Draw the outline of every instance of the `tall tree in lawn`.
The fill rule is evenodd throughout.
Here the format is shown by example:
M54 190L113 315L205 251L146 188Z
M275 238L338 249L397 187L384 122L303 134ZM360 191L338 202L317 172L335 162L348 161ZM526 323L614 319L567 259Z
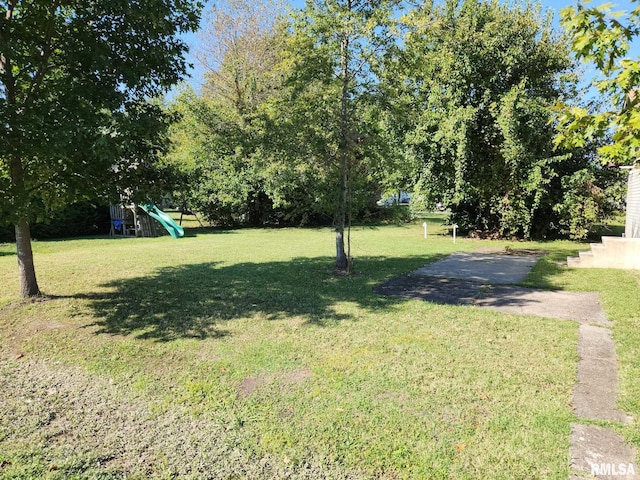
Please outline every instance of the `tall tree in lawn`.
M198 52L198 58L205 69L205 83L203 87L203 96L213 99L220 105L233 110L239 116L254 114L260 104L264 103L279 86L278 77L275 66L280 60L280 55L286 35L286 27L282 2L275 0L226 0L216 2L204 16L200 33L200 46Z
M550 17L541 16L539 8L529 3L508 4L496 1L464 0L448 0L424 4L405 18L408 33L398 55L388 68L389 85L396 84L396 110L402 113L396 125L407 147L407 156L418 168L415 174L415 193L431 204L441 201L452 209L452 221L466 229L494 230L505 236L515 235L528 237L537 233L531 229L545 223L544 216L554 202L546 196L552 182L558 175L555 167L568 158L565 152L554 151L551 106L568 91L562 75L570 73L572 64L566 43L553 30Z
M578 59L595 64L601 75L593 83L601 97L607 101L604 106L594 103L590 106L578 106L567 103L558 105L558 120L560 132L557 138L557 144L567 146L582 146L595 139L611 137L598 151L603 163L624 164L636 162L639 156L640 138L640 57L629 58L631 42L638 41L640 34L640 0L630 0L635 7L629 12L613 11L609 3L599 6L586 6L581 1L575 6L568 7L561 12L561 21L570 36L573 49Z
M174 129L175 134L181 133L174 155L190 145L194 177L189 189L192 204L213 222L262 224L271 206L271 201L265 191L264 181L265 163L264 152L265 135L262 121L264 104L278 94L281 82L276 65L280 63L284 40L287 36L282 5L274 0L225 0L214 4L204 17L200 34L201 45L197 54L203 67L205 80L200 97L185 91L174 107L182 110L183 122Z
M39 295L32 253L29 223L56 205L80 198L104 193L106 185L112 186L119 176L138 175L141 168L152 160L159 149L157 132L164 124L160 109L145 101L163 92L182 78L186 68L184 56L187 48L179 34L197 29L200 6L196 0L140 0L136 2L105 0L7 0L0 21L0 116L3 120L0 132L0 192L3 197L0 215L15 225L21 296Z
M320 111L331 111L329 118L325 116L317 127L328 129L326 145L322 146L327 163L334 163L337 168L337 182L335 193L336 270L349 273L350 267L350 209L354 164L358 155L358 144L368 141L361 130L364 118L357 118L366 110L359 107L374 91L379 81L377 68L384 53L392 42L391 34L392 16L400 2L396 0L308 0L305 8L294 18L292 26L294 38L291 51L292 74L290 78L294 89L294 99L309 99L316 96L308 106L316 111L307 113L312 121L320 119ZM345 250L345 230L348 237ZM324 105L319 106L319 98Z

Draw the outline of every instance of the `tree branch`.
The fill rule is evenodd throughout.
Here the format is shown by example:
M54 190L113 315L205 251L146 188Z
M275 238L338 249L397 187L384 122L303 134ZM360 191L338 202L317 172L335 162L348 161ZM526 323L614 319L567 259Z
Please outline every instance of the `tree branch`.
M0 52L0 75L2 74L6 75L6 79L4 82L5 96L9 105L15 105L15 81L12 70L11 54L8 50L7 52ZM5 18L8 24L12 19L16 4L18 0L9 0ZM4 45L9 45L8 39L4 38L0 38L0 39Z
M49 60L56 46L51 43L54 31L56 16L56 11L60 5L60 0L54 0L51 6L51 14L47 25L41 53L41 58L37 70L23 104L27 105L36 93L50 67Z

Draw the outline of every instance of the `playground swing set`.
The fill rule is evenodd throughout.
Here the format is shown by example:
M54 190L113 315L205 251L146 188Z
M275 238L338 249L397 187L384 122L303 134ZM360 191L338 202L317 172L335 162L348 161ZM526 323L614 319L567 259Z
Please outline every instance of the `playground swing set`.
M174 221L174 219L153 204L131 204L129 205L110 205L111 224L110 229L110 236L131 237L155 237L161 235L162 231L160 227L162 227L175 239L185 236L183 227ZM180 224L182 223L182 216L191 212L183 211L180 220Z

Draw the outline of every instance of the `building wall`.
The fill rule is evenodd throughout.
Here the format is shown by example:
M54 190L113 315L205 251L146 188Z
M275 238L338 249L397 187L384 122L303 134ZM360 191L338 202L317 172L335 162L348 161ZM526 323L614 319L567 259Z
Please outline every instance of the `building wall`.
M626 216L625 235L628 238L640 238L640 168L634 168L629 171L629 176L627 196Z

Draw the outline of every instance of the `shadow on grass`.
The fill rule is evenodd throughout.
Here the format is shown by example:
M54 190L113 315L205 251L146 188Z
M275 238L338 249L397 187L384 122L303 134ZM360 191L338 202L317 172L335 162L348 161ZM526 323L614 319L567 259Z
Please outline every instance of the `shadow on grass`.
M578 256L579 250L588 250L590 247L588 243L580 244L570 247L561 247L555 246L550 242L546 248L547 254L538 261L525 280L518 284L523 286L551 290L557 290L561 289L555 280L566 272L567 268L567 258L570 256Z
M182 338L202 339L229 335L224 325L230 321L259 314L272 321L298 315L317 325L328 326L340 321L352 319L350 315L336 312L335 305L340 302L352 302L363 308L373 310L390 308L394 304L405 300L382 297L371 292L373 286L391 277L406 273L443 256L422 256L405 258L357 258L357 274L343 277L334 275L331 269L333 260L327 257L315 258L300 258L285 262L243 263L227 266L214 263L206 263L163 268L148 276L114 281L103 286L113 289L108 293L82 296L100 320L94 324L99 334L133 335L139 338L166 341Z
M235 234L237 233L234 229L218 227L213 227L206 226L202 227L184 227L184 237L187 238L197 237L200 235L220 235Z

